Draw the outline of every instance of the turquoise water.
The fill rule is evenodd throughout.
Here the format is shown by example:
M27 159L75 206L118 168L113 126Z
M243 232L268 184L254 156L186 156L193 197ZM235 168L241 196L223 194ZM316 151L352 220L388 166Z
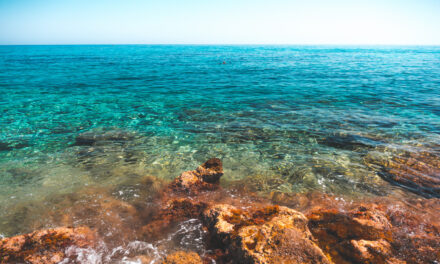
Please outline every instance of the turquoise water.
M217 46L133 46L0 46L0 224L0 234L11 234L29 229L42 212L41 206L53 206L58 202L48 199L54 195L72 194L87 185L112 188L138 182L145 174L171 180L182 171L192 169L212 156L222 158L225 168L224 185L240 179L257 191L267 193L272 191L301 192L315 190L344 195L406 195L405 190L385 182L364 160L367 155L390 155L399 150L426 148L436 153L440 152L440 47L432 47Z

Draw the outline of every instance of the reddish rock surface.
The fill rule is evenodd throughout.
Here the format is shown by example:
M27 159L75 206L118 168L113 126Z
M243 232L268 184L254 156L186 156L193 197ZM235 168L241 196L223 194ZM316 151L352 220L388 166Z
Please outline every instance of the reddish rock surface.
M198 254L194 252L189 252L179 251L169 255L163 260L162 264L203 264L202 260Z
M203 211L207 208L207 204L203 202L198 202L191 199L185 198L181 198L179 199L172 199L166 202L165 206L159 209L159 211L155 215L150 223L141 228L141 233L143 238L152 241L157 239L164 235L176 223L187 219L194 218L200 218Z
M223 174L223 169L221 160L217 158L211 158L203 164L199 166L196 170L184 172L172 182L166 190L175 193L179 193L181 192L189 194L196 194L204 190L214 190L219 188L219 182L220 178Z
M57 263L63 260L66 256L65 251L68 247L73 246L80 248L86 248L93 245L96 240L96 234L87 227L69 228L59 228L36 231L32 233L3 239L0 242L0 263L21 263L44 264Z
M440 156L428 151L421 151L419 152L404 152L394 156L390 159L368 155L365 160L372 167L378 169L378 174L385 180L403 187L411 191L427 197L436 197L440 198Z
M252 193L223 189L218 185L223 172L220 159L210 159L195 170L183 173L162 190L162 194L149 201L149 208L137 200L133 203L122 201L108 194L91 188L60 202L60 206L67 209L47 216L58 220L62 226L80 222L98 231L108 247L118 247L126 242L138 240L142 243L164 241L186 220L192 219L199 224L191 226L204 233L198 248L189 248L177 243L161 252L178 251L164 258L154 250L160 250L160 245L152 251L136 251L126 254L124 249L110 258L116 261L125 257L145 263L161 259L166 263L212 263L212 259L219 263L389 263L440 263L440 223L438 216L440 209L440 199L408 198L395 200L392 196L363 198L362 201L315 192L301 194L271 193L269 199L259 198ZM56 263L67 257L75 259L75 256L65 256L66 248L73 246L81 248L95 247L96 235L88 227L75 228L59 228L39 231L29 234L0 240L0 263ZM149 179L143 186L151 186L155 179ZM411 166L425 171L423 164Z
M426 221L425 217L406 204L395 201L383 200L369 203L356 203L354 208L336 209L318 207L312 210L307 216L309 220L309 227L314 236L318 241L319 246L329 255L335 263L433 263L440 260L440 234L439 224L432 220ZM435 210L436 206L431 208Z
M221 248L230 255L230 258L234 264L240 259L240 263L331 263L319 248L314 242L311 234L307 226L307 218L302 214L286 207L272 206L267 206L256 209L239 209L233 206L220 204L213 206L205 211L203 216L204 222L211 234L213 240L220 244Z

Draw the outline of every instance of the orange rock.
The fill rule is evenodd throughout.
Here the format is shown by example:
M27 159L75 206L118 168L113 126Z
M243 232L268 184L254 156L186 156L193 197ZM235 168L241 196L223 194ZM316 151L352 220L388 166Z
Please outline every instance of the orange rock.
M266 206L261 208L242 210L230 205L220 204L207 209L203 216L204 222L210 232L213 239L221 243L224 248L232 257L233 264L239 259L241 263L331 263L315 243L307 226L307 218L302 214L286 207L272 206Z
M189 252L179 251L169 255L163 260L162 264L203 264L202 260L198 254L194 252Z
M190 194L196 194L203 190L214 190L219 188L219 182L220 178L223 174L222 161L217 158L213 158L200 165L197 169L192 171L188 171L184 172L172 182L166 192L169 190L176 193L182 192Z
M387 257L392 255L391 247L388 243L393 240L391 230L392 226L384 212L379 210L379 206L367 204L362 204L353 210L347 211L332 209L317 208L308 214L309 222L309 227L321 247L329 254L336 263L352 263L353 261L357 263L383 263Z
M61 261L66 257L65 253L65 249L70 246L74 246L82 248L92 247L96 241L97 238L95 233L86 227L70 228L61 227L59 228L42 230L33 232L33 233L2 239L0 242L0 263L22 263L43 264L57 263Z
M152 221L143 227L142 226L141 232L143 237L149 240L156 239L162 235L166 233L167 229L179 221L183 221L192 218L197 218L199 219L202 213L206 208L207 204L203 202L199 202L192 200L188 198L181 198L179 199L172 199L168 201L166 205L159 210L157 214L153 217Z

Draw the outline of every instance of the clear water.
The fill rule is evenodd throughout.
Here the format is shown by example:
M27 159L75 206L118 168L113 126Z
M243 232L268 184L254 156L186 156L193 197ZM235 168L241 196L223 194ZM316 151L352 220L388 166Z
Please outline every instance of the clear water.
M405 191L382 180L364 161L365 156L374 153L387 154L399 149L428 148L438 152L440 144L440 47L432 47L215 46L0 46L0 234L10 235L32 229L36 222L44 224L43 208L57 206L58 200L49 197L71 194L91 185L110 189L137 183L148 174L170 180L183 171L192 169L212 156L223 159L225 170L224 183L243 179L257 191L303 192L316 190L343 195L378 195L389 194L406 195ZM107 137L94 146L75 144L77 136L84 132L96 135L120 135ZM127 188L126 195L138 195L132 189Z

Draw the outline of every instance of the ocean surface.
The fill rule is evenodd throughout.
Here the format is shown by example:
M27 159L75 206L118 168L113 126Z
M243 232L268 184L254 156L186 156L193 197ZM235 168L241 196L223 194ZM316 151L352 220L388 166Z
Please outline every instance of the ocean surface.
M408 152L427 149L438 154L440 150L440 47L347 47L325 46L196 46L100 45L94 46L0 46L0 235L12 235L53 224L44 217L48 211L61 206L70 207L63 197L90 187L111 190L114 197L125 201L141 195L134 186L149 174L167 181L215 156L223 160L225 171L222 185L239 182L262 194L277 192L292 193L318 191L344 196L374 196L389 195L402 196L415 195L404 188L383 180L375 167L364 161L372 157L389 157L400 151Z

